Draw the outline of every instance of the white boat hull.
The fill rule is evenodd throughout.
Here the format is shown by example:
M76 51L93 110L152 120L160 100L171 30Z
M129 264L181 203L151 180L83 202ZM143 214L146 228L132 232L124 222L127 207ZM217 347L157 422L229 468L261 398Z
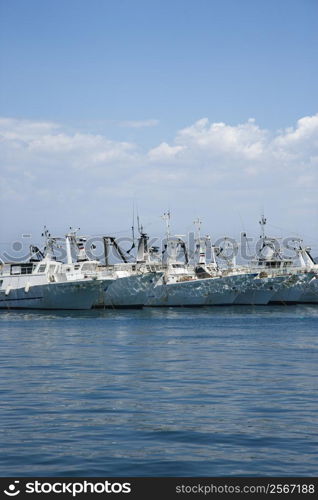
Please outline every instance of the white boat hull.
M148 306L162 307L165 306L194 306L217 305L227 305L232 304L239 292L243 277L242 275L235 275L237 276L218 277L193 280L164 284L157 284L153 288L146 304Z
M141 308L145 304L150 290L153 286L153 284L159 278L157 273L148 272L150 273L132 275L125 277L118 278L114 281L112 283L105 292L101 301L95 305L95 307L114 308Z
M158 284L154 286L149 295L145 305L148 306L159 307L182 306L195 306L204 305L208 294L205 280L195 280L191 281L187 281L164 284Z
M282 285L285 278L280 277L268 278L260 278L256 277L258 278L253 278L248 281L245 286L245 290L236 297L234 304L247 305L264 305L268 304L272 297L278 290Z
M0 308L5 309L91 309L93 305L98 299L101 292L101 288L104 284L102 280L86 280L88 281L66 282L41 284L23 288L14 288L8 291L0 290Z
M205 290L203 280L198 280L194 281L184 281L176 283L158 284L152 288L145 305L155 307L185 306L194 306L203 305L207 297L207 293Z
M318 303L318 278L316 277L315 276L305 288L304 292L298 300L298 302L303 303Z
M230 276L227 276L210 280L210 284L209 291L205 304L208 305L229 305L233 304L240 290L245 279L245 275L234 275Z
M297 275L292 275L286 279L279 290L271 298L270 302L277 303L295 303L299 302L305 291L307 287L308 283L312 278L312 274L308 273L308 274Z

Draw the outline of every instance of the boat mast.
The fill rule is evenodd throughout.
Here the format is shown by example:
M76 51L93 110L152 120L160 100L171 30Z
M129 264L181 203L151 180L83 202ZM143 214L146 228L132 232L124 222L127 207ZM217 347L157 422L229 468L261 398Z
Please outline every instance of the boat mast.
M105 260L105 266L108 267L109 263L109 239L107 237L103 237L104 254Z
M136 262L139 263L143 263L149 260L148 245L149 236L144 231L143 226L144 225L140 224L139 215L137 215L137 221L138 231L140 235L137 241L138 241L137 251Z
M45 225L43 231L42 235L45 239L45 242L43 252L40 251L37 247L31 246L31 260L33 257L33 251L35 255L35 257L40 256L40 260L41 260L45 259L50 260L53 254L53 239L52 239L48 229Z
M198 264L201 265L205 265L206 263L206 240L202 239L201 236L201 226L202 222L203 221L198 218L194 221L195 229L196 246L198 253Z
M166 264L170 266L171 263L176 261L176 253L175 244L171 238L171 226L170 228L171 214L169 209L168 211L164 213L161 217L164 222L165 222L166 228L166 236L165 251L164 249L165 254Z
M262 214L261 219L259 222L259 223L261 227L261 238L264 243L266 237L265 234L265 226L267 222L267 220L264 216L264 214Z
M69 233L65 235L65 242L66 250L67 264L72 264L73 261L72 256L71 246L72 244L76 244L76 232L79 231L80 228L75 229L77 230L72 230L72 227L69 227L70 231Z
M165 222L166 226L166 236L167 244L170 238L170 221L171 217L170 210L169 210L163 214L162 218Z

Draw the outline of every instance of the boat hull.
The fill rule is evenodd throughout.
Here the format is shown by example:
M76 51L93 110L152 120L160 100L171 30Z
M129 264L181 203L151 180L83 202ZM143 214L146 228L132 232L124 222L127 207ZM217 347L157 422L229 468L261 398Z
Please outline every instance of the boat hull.
M261 278L257 277L249 280L245 285L245 290L238 295L235 300L233 304L244 305L264 305L268 304L272 297L282 285L285 278L280 277L268 278Z
M289 303L298 303L301 299L305 292L309 282L312 278L312 274L308 273L309 274L298 274L289 276L284 282L281 287L272 297L270 301L272 303L288 304Z
M215 278L211 280L209 293L205 303L207 305L229 305L233 304L235 300L238 295L243 283L245 282L245 275L233 275L231 276L226 276L218 278Z
M239 292L240 286L242 282L242 275L232 276L209 278L175 282L176 283L158 284L153 288L146 304L147 306L158 307L172 307L184 307L222 305L228 305L232 304Z
M96 280L88 280L86 281L51 283L43 284L31 286L26 292L26 287L12 289L6 294L4 290L1 290L0 297L0 309L63 309L86 310L91 308L98 299L104 282Z
M159 278L157 273L148 272L150 273L139 274L118 278L108 287L103 296L101 301L100 301L93 307L102 308L142 308L146 301L149 293L150 288L152 288L153 284Z
M318 278L314 277L308 284L305 288L302 294L298 300L298 302L303 303L318 303Z

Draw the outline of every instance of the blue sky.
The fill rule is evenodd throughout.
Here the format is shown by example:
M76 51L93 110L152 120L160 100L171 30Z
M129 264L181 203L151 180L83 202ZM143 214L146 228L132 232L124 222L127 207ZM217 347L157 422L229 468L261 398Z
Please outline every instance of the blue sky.
M314 0L187 0L135 1L121 0L2 0L0 16L1 74L0 104L3 142L2 166L5 194L1 207L11 223L1 229L7 240L21 231L39 234L43 222L61 231L72 224L97 232L105 225L107 214L111 215L110 228L129 229L132 201L138 202L151 228L158 231L160 215L170 205L175 214L176 232L185 231L193 217L202 216L209 231L230 233L237 230L239 213L247 228L256 231L261 207L287 231L303 232L317 244L317 204L313 187L317 177L317 100L318 2ZM214 124L225 124L221 132Z

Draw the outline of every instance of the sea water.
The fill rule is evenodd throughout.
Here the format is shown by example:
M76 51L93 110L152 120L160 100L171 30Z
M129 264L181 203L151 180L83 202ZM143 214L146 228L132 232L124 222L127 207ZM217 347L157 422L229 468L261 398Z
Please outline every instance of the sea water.
M86 312L4 311L0 313L1 372L0 399L0 437L1 449L0 472L2 476L315 476L318 469L318 407L317 403L318 345L317 333L318 307L314 305L288 306L228 307L90 311Z

